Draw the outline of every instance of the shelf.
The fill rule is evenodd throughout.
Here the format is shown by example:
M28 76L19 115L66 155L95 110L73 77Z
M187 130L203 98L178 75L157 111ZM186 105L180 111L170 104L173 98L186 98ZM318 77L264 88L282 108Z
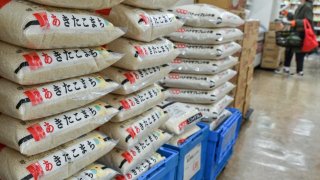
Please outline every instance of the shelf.
M319 31L320 31L320 27L315 27L314 30Z

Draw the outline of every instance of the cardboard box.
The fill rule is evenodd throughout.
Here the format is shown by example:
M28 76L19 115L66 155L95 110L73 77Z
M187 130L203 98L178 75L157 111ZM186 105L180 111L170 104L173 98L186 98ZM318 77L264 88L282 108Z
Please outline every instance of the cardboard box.
M246 4L246 0L197 0L198 3L202 3L214 5L221 8L228 10L241 10L245 8Z
M283 30L284 27L282 23L280 22L270 22L269 26L269 30L272 31L279 31Z
M275 69L279 68L280 65L283 58L283 54L285 53L285 49L283 48L279 48L276 50L268 49L264 49L262 60L261 67L264 68L271 69Z

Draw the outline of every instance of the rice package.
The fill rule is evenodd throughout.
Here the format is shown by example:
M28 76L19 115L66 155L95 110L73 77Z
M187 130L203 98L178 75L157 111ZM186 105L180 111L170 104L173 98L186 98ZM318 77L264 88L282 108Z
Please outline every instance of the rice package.
M21 120L29 120L36 119L53 115L83 106L92 102L104 96L120 86L106 77L103 77L97 74L90 75L59 81L51 83L34 86L20 86L2 78L0 81L0 98L4 102L0 104L0 112Z
M118 180L135 180L137 179L146 172L153 167L158 164L166 158L157 153L155 153L149 158L148 158L134 168L129 171L129 172L124 175L117 175L115 179Z
M122 85L121 86L121 87L112 93L124 95L133 93L153 84L168 75L172 69L171 68L168 64L164 64L166 65L157 66L150 68L142 69L134 71L129 71L114 67L110 67L105 70L101 71L100 74L107 76L112 80Z
M125 36L133 39L141 41L148 42L152 41L158 38L176 31L183 26L183 22L175 17L177 16L172 13L164 11L148 10L144 10L124 5L119 5L112 8L111 12L107 18L109 20L117 26L126 27L128 30Z
M222 28L216 29L198 28L188 27L186 26L179 29L175 32L168 35L167 37L171 40L177 42L196 44L220 44L229 42L239 40L243 37L243 32L240 30L236 28Z
M20 0L4 0L0 7L0 40L23 47L34 49L48 49L67 48L92 47L104 45L121 36L125 33L106 20L98 16L85 11L74 11L50 8ZM86 6L86 3L81 5Z
M121 122L141 114L151 108L154 107L165 99L165 95L162 91L162 88L158 85L155 84L130 95L123 96L119 95L109 94L101 99L116 108L120 111L115 117L111 119L111 122Z
M0 42L0 75L5 78L22 85L31 85L45 83L79 76L94 73L102 70L108 67L123 57L123 54L115 53L103 47L67 49L62 49L37 51L26 49Z
M203 117L202 113L195 109L195 108L183 103L175 102L170 102L166 101L158 105L158 106L168 112L170 119L165 123L161 126L161 129L174 134L176 135L180 135L198 123Z
M99 160L100 162L107 165L113 169L123 174L127 174L130 170L134 168L138 165L143 162L143 160L148 158L157 150L164 144L168 142L172 136L169 134L163 131L159 130L156 130L147 136L141 141L131 149L124 151L126 150L121 150L116 148L111 151L111 152L104 156Z
M203 114L204 118L207 119L211 120L213 119L217 119L222 112L229 106L234 99L233 98L229 96L226 96L214 104L210 105L192 104L187 104L192 107L193 107Z
M184 23L188 26L197 27L211 28L224 27L236 27L240 26L245 23L244 22L240 17L232 13L214 6L213 5L203 4L191 4L189 5L185 5L171 8L170 11L174 13L178 16L186 19L186 23Z
M0 151L0 161L4 163L0 163L0 178L4 180L27 180L31 179L35 180L40 179L51 180L64 179L69 177L98 159L113 149L116 144L116 142L100 132L94 131L90 133L47 152L37 155L29 157L23 155L16 151L6 147L2 147Z
M108 44L108 48L116 52L120 52L126 55L122 59L114 64L114 66L129 70L136 70L148 68L161 65L166 64L170 62L178 56L180 52L174 48L174 44L168 40L163 38L157 39L148 43L132 40L124 38L120 38Z
M50 6L65 8L85 9L92 10L103 9L112 7L121 3L124 0L65 0L61 1L57 0L30 0L30 1L41 4L45 5Z
M238 59L234 57L229 56L229 57L219 60L214 60L216 61L211 60L207 60L189 59L175 58L170 64L173 70L172 72L190 74L194 74L205 75L203 74L213 75L221 72L234 66L238 63Z
M212 90L217 87L223 84L233 78L237 73L237 72L230 69L229 69L215 75L199 75L187 74L171 73L167 76L160 82L163 86L167 87L176 88L188 89L201 90Z
M99 163L93 163L72 176L65 180L111 180L115 178L118 174L119 173L112 169L111 169L104 165Z
M41 153L47 151L76 138L93 130L107 122L115 115L117 114L118 110L100 101L97 101L89 105L70 111L62 113L61 114L32 121L24 122L2 114L0 116L0 122L3 126L0 130L0 143L4 144L9 147L14 149L25 155L29 156Z
M221 114L220 113L216 119L208 119L204 120L208 125L209 123L210 130L212 131L219 127L220 123L221 124L231 116L233 114L230 111L225 109Z
M153 131L158 128L169 119L167 112L158 107L154 107L140 115L120 123L109 122L98 129L112 138L118 140L117 148L125 150L131 149L135 145L145 137Z
M229 43L218 45L199 45L195 44L175 43L176 47L180 50L180 54L179 56L180 58L199 59L214 59L212 60L218 59L222 59L232 55L241 50L241 46L235 42L231 42Z
M127 0L123 2L125 4L141 8L148 9L166 9L172 6L180 0Z
M233 90L235 86L231 83L227 82L211 91L205 91L188 89L170 88L166 91L167 97L166 101L173 101L186 103L207 104L211 104L221 99L231 91Z
M192 127L180 135L176 136L175 136L169 140L168 144L178 147L185 143L186 140L193 135L201 130L201 128L196 125Z

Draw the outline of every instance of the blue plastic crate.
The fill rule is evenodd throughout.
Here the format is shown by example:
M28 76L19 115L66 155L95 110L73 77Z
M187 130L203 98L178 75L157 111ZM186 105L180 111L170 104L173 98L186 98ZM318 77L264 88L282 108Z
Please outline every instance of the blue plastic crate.
M201 158L201 162L199 171L190 179L193 180L198 180L203 178L204 174L206 158L207 143L208 143L209 126L205 124L201 123L196 124L201 128L201 131L200 131L193 135L185 141L182 145L178 147L166 144L164 147L171 149L178 152L179 154L179 159L177 171L176 176L176 180L182 180L184 179L184 175L185 157L193 150L197 150L194 148L198 148L200 144L201 146L201 155L200 153Z
M139 176L138 180L175 180L176 175L176 171L178 164L178 152L162 147L157 152L163 156L167 158L166 159L152 168L146 172L140 177Z
M214 168L216 164L221 164L230 151L233 147L236 142L238 135L240 131L240 127L242 119L242 115L239 110L231 108L227 110L230 110L233 114L215 130L209 132L207 150L207 159L205 173L205 179L213 179L213 172L214 174L213 168Z
M231 148L228 152L224 159L223 159L221 163L217 164L213 167L212 174L213 172L212 179L210 180L216 180L217 178L221 173L228 163L232 156L233 152L233 148Z

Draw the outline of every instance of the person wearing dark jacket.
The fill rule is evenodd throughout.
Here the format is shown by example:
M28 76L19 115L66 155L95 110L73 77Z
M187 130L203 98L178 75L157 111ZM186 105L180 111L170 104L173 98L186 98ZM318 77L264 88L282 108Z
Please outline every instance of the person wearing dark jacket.
M303 20L306 19L309 21L313 28L313 0L300 0L301 4L297 9L294 14L290 14L290 13L287 15L288 23L291 27L291 31L295 31L298 32L302 40L304 39L304 25ZM290 69L291 61L293 57L294 53L296 55L296 59L297 69L296 71L298 75L303 76L304 74L303 70L304 66L304 59L306 55L306 53L301 51L301 49L286 48L285 55L285 59L283 71L285 73L290 74ZM276 73L281 73L281 70L277 70Z

